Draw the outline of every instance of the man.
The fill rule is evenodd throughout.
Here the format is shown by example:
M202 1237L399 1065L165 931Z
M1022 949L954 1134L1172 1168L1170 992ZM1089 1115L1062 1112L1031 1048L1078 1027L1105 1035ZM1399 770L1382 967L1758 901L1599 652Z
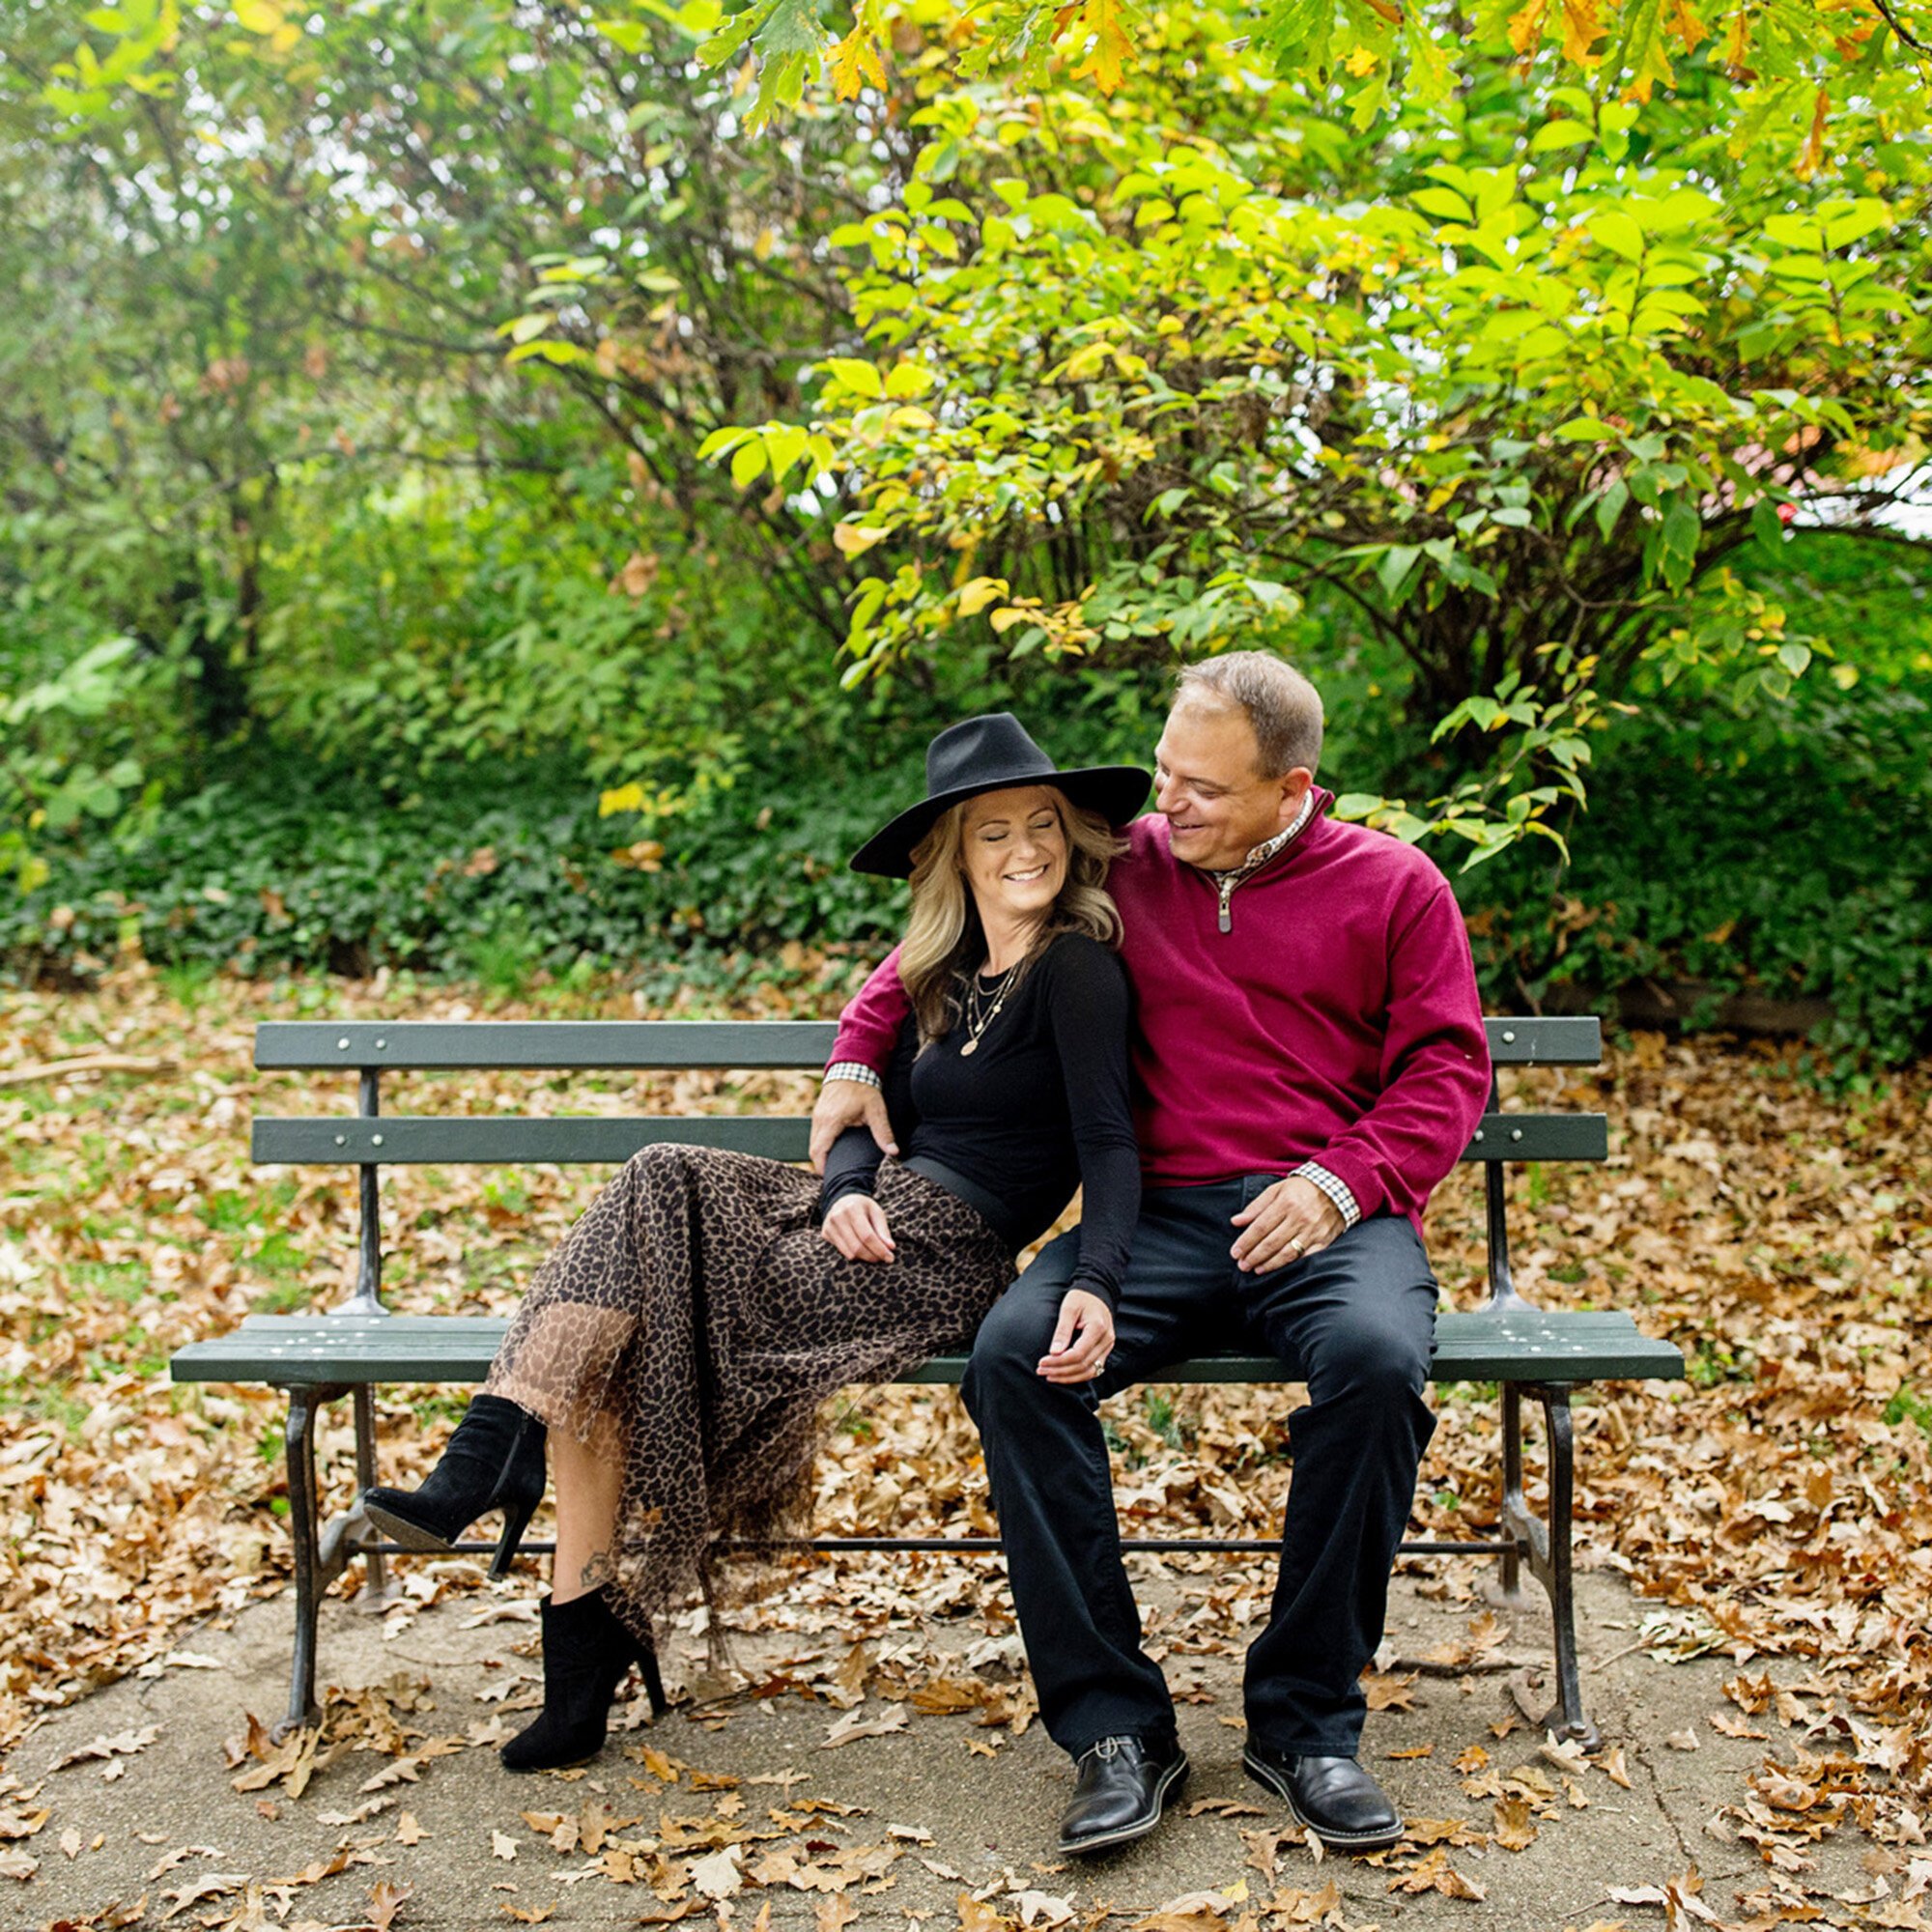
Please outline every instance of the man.
M1389 1577L1435 1419L1423 1401L1437 1294L1418 1230L1427 1196L1460 1157L1488 1099L1488 1056L1467 938L1448 882L1417 849L1325 815L1331 795L1313 786L1322 734L1320 698L1306 679L1270 654L1242 651L1184 668L1157 750L1155 812L1136 822L1109 882L1125 923L1122 955L1135 997L1136 1123L1144 1174L1143 1210L1117 1305L1067 1288L1080 1250L1077 1228L1049 1246L994 1308L978 1336L962 1392L981 1434L1017 1610L1046 1728L1079 1766L1060 1849L1087 1853L1149 1833L1187 1772L1163 1675L1141 1648L1139 1618L1122 1564L1098 1401L1187 1355L1236 1345L1276 1354L1308 1383L1310 1401L1289 1418L1293 1470L1271 1615L1245 1664L1246 1768L1329 1846L1362 1852L1396 1842L1402 1821L1356 1756L1366 1703L1357 1680L1380 1642ZM890 1150L890 1128L872 1082L907 1009L892 958L846 1009L814 1118L814 1156L844 1127L864 1119Z

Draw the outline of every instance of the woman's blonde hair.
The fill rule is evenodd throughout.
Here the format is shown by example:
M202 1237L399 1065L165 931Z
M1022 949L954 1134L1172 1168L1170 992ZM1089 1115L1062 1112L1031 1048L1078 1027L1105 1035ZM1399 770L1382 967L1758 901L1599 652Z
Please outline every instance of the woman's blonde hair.
M920 1028L922 1047L946 1035L959 1020L968 978L986 952L982 925L964 873L962 851L969 800L949 808L913 850L910 913L900 949L899 973ZM1020 980L1054 938L1068 932L1082 933L1108 947L1119 946L1122 928L1119 913L1104 885L1111 863L1127 845L1099 813L1075 807L1059 788L1048 784L1069 848L1066 879L1020 963Z

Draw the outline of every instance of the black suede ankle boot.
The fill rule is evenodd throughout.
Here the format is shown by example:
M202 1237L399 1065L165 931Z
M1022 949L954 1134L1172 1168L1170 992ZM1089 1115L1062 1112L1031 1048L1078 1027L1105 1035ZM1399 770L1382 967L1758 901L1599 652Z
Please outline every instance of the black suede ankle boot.
M500 1758L506 1770L518 1772L563 1768L596 1755L606 1740L610 1709L616 1690L634 1662L641 1669L654 1716L662 1715L667 1706L653 1648L634 1636L612 1611L601 1587L558 1606L550 1596L541 1602L545 1695L543 1712L530 1725L501 1747Z
M372 1524L408 1550L448 1550L477 1517L498 1507L503 1513L503 1529L489 1574L504 1576L524 1531L546 1488L545 1428L537 1418L501 1397L474 1395L431 1476L414 1492L376 1486L361 1497L362 1511Z

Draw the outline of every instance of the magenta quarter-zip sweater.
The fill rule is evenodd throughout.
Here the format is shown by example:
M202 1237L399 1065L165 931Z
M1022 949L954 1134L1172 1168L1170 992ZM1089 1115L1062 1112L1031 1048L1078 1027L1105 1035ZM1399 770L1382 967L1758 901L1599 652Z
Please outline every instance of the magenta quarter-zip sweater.
M1279 855L1225 895L1210 876L1172 856L1165 818L1150 814L1128 828L1129 848L1108 878L1125 928L1121 953L1134 996L1134 1116L1146 1186L1167 1188L1288 1170L1313 1159L1348 1185L1363 1217L1389 1210L1418 1223L1429 1196L1465 1149L1488 1101L1490 1067L1471 954L1460 909L1446 879L1422 852L1376 831L1327 818L1331 795L1318 789L1315 814ZM833 1058L884 1068L907 1008L895 952L843 1011Z

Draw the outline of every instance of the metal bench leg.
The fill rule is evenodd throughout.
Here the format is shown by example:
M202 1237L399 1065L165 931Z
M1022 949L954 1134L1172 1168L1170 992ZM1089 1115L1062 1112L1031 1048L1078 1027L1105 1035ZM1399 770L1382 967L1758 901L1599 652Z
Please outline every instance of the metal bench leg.
M1505 1490L1502 1512L1505 1533L1520 1548L1521 1559L1549 1598L1558 1700L1544 1720L1545 1728L1597 1749L1602 1739L1583 1708L1576 1636L1572 1551L1572 1516L1574 1497L1574 1432L1568 1385L1506 1384L1504 1393ZM1547 1520L1532 1513L1523 1492L1520 1398L1526 1392L1539 1403L1544 1416L1548 1496ZM1506 1554L1502 1558L1505 1593L1520 1563Z
M1548 1500L1548 1522L1543 1561L1536 1570L1549 1596L1552 1614L1558 1702L1545 1719L1545 1728L1595 1750L1601 1744L1600 1734L1583 1710L1576 1634L1572 1557L1574 1485L1574 1432L1569 1389L1560 1387L1538 1390L1546 1421Z
M318 1526L313 1432L320 1394L310 1387L291 1387L285 1436L287 1484L294 1560L296 1595L293 1664L288 1714L270 1735L278 1742L294 1730L321 1719L315 1693L319 1599Z
M1500 1511L1501 1521L1514 1547L1501 1556L1496 1597L1507 1605L1519 1606L1522 1604L1521 1562L1525 1544L1519 1526L1527 1514L1523 1494L1521 1396L1518 1384L1506 1382L1501 1387L1503 1491Z
M374 1388L364 1383L354 1390L357 1494L374 1486L377 1480ZM380 1550L365 1551L364 1590L356 1600L356 1607L374 1612L385 1609L390 1600L385 1559Z

